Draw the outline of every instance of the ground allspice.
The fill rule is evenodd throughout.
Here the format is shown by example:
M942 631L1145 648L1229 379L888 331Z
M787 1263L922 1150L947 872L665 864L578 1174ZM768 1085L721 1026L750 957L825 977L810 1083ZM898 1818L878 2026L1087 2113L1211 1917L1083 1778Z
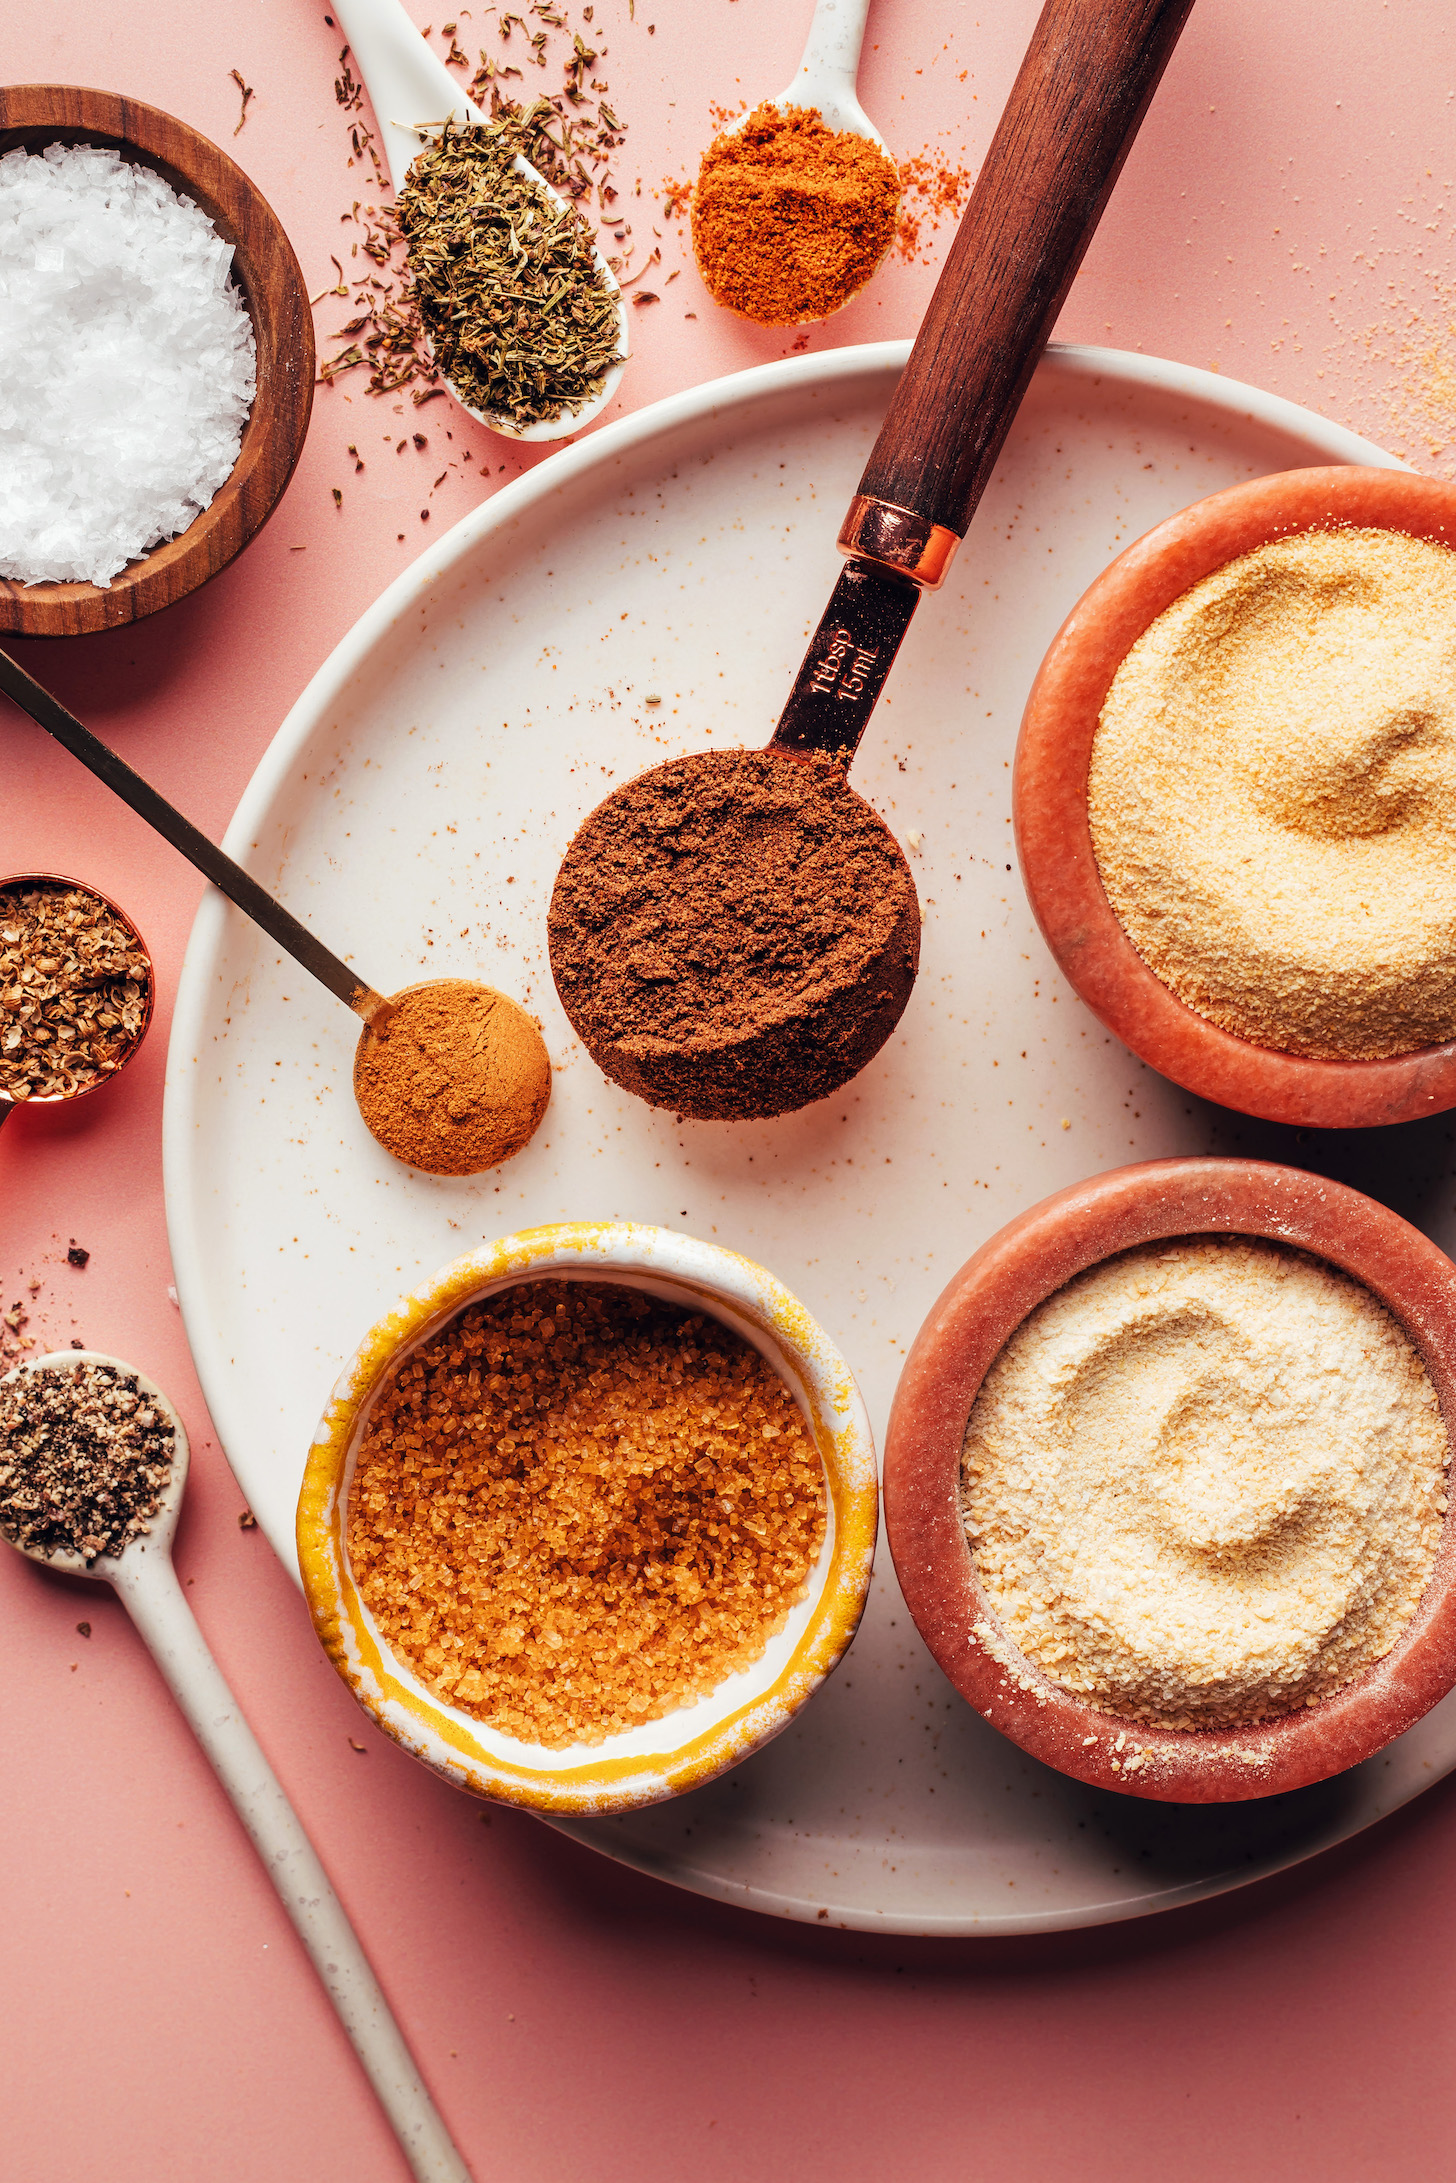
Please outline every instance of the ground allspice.
M470 981L446 978L394 995L389 1015L360 1034L354 1066L354 1091L362 1118L377 1140L397 1159L435 1175L466 1175L495 1167L523 1148L540 1124L550 1098L551 1068L539 1028L528 1014L504 994Z
M841 308L869 279L894 237L900 194L899 171L876 144L853 132L829 130L817 110L764 103L740 126L717 136L704 154L692 202L692 237L699 269L715 300L742 315L765 324L785 325L819 321Z
M907 862L892 836L831 758L765 749L696 753L666 762L618 789L581 825L563 860L547 918L552 971L566 1013L604 1074L648 1102L698 1119L741 1120L789 1113L833 1093L864 1067L892 1033L907 1003L918 967L921 916Z
M353 1576L385 1639L441 1697L506 1734L551 1748L593 1742L660 1717L755 1661L803 1594L824 1540L827 1503L821 1458L788 1387L756 1349L722 1323L617 1284L544 1280L521 1284L471 1307L405 1359L374 1401L348 1502L348 1549Z

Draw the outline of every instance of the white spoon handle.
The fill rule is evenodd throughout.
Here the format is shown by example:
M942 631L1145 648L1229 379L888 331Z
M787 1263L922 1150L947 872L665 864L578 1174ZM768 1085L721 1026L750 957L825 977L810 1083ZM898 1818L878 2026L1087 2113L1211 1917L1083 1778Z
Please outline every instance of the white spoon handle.
M240 1817L322 1981L399 2140L417 2183L471 2183L470 2174L428 2093L353 1929L295 1812L206 1645L165 1551L137 1552L140 1541L114 1565L113 1582Z
M449 117L461 122L480 122L485 118L469 99L462 84L429 48L398 0L339 0L334 12L350 47L357 75L363 79L375 112L395 191L402 191L410 164L422 148L416 125L441 123Z
M819 104L821 93L832 98L855 100L858 71L870 0L818 0L794 86L806 87L801 103Z

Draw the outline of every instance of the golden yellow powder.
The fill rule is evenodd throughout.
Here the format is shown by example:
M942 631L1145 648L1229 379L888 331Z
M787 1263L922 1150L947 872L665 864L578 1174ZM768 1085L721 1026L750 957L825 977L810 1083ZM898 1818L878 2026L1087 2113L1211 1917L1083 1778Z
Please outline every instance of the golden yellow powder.
M552 1748L592 1742L659 1717L757 1659L803 1593L826 1534L826 1489L819 1454L788 1387L755 1349L725 1325L616 1284L543 1281L523 1284L469 1308L403 1362L373 1403L349 1499L348 1550L355 1579L385 1638L436 1694L507 1734Z
M1147 965L1190 1009L1258 1045L1322 1059L1395 1056L1456 1037L1456 553L1388 530L1309 531L1268 544L1214 572L1164 611L1130 650L1110 688L1094 742L1087 794L1094 850L1111 905Z

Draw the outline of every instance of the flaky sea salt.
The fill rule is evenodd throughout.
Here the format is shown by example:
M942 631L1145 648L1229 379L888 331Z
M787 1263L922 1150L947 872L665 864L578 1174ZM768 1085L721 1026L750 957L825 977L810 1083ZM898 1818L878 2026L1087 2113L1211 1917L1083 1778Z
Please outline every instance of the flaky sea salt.
M174 192L157 174L98 147L53 145L37 155L19 149L0 157L0 575L23 583L88 580L105 586L130 561L186 528L211 501L234 467L255 391L255 344L247 308L231 277L232 250L198 206Z

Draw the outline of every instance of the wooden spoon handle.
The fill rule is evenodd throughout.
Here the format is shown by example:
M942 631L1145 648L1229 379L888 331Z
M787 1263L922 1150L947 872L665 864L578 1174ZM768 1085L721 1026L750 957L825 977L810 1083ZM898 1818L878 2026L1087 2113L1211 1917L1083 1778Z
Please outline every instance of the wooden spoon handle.
M1192 4L1192 0L1047 0L839 541L843 549L933 585L968 526L1055 320ZM928 552L942 564L917 568L911 555ZM909 525L875 514L881 507L909 515ZM948 533L931 549L929 533Z

